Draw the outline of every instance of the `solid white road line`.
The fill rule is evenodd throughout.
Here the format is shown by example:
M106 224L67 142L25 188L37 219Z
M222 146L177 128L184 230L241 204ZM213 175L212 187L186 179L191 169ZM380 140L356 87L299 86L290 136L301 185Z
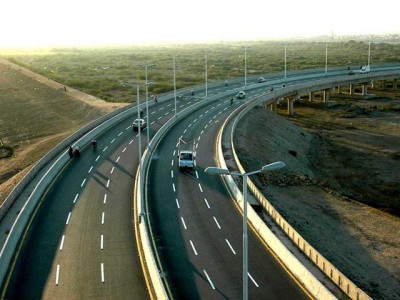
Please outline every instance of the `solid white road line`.
M105 212L102 212L102 217L101 224L104 224L105 220Z
M60 265L57 265L56 275L56 279L55 283L58 287L59 283L59 277L60 269Z
M178 199L176 197L176 202L178 210L180 207Z
M186 225L183 217L181 217L181 220L186 231L187 227Z
M103 284L105 282L104 267L104 263L101 263L101 280Z
M206 198L204 198L204 200L208 208L209 210L210 208L209 204Z
M93 166L91 166L88 172L88 173L92 173L91 172L93 168Z
M69 212L66 222L66 225L68 225L71 215L71 212Z
M75 203L79 195L80 194L76 194L75 199L74 197L73 203Z
M103 235L101 235L100 248L102 251L104 248L104 242Z
M198 183L200 191L203 192L203 190L200 183Z
M215 216L213 216L213 218L215 222L219 229L221 229L221 228L218 221L217 220Z
M97 162L99 160L100 156L100 154L96 159L95 161Z
M65 237L65 235L63 235L61 241L59 250L62 251Z
M194 253L197 257L198 254L196 250L192 241L190 239L190 243L194 252Z
M236 252L235 251L228 240L229 239L225 239L226 242L230 248L234 255L235 254L236 256Z
M249 278L250 278L256 287L259 287L258 283L256 282L250 274L249 272L248 274Z
M110 172L110 174L113 174L114 168L113 166Z
M82 181L81 186L82 188L85 182L86 182L86 178Z
M207 278L207 279L210 284L213 290L214 289L215 291L215 287L208 274L206 271L207 270L203 270L204 273Z
M103 203L106 204L107 198L107 194L105 194L104 197Z
M106 186L108 188L110 183L110 179L108 179Z

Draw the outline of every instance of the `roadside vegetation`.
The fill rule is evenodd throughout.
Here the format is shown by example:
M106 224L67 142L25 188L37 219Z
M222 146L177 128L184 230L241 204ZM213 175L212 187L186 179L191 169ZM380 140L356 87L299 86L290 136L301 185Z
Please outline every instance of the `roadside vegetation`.
M285 44L286 46L286 67L287 71L318 68L324 71L326 56L326 44L328 48L328 68L339 66L358 66L368 64L368 43L352 40L345 42L307 42L303 41L291 42L261 42L206 44L196 44L92 48L58 48L43 50L19 51L3 52L1 56L13 62L61 83L110 102L135 102L134 91L121 86L121 82L128 82L145 83L145 69L136 65L145 65L156 64L156 67L148 69L148 79L155 82L154 86L149 87L150 94L158 94L173 90L173 57L176 57L176 85L177 89L204 83L205 73L205 52L207 51L208 80L212 81L244 76L245 50L247 46L247 76L256 76L271 73L284 73L285 67ZM400 45L391 43L371 43L371 64L392 63L400 63Z

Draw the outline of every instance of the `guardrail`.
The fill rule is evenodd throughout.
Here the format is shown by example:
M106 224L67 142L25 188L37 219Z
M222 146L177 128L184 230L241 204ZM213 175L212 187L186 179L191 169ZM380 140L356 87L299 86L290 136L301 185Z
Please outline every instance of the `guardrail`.
M90 142L91 139L120 121L136 113L136 106L130 105L119 109L95 120L79 130L61 142L41 159L35 165L24 177L11 192L1 207L1 212L3 217L8 210L21 193L27 186L32 179L40 172L45 165L49 163L59 155L60 156L50 167L44 175L39 181L25 203L12 226L0 253L0 285L2 285L6 275L7 270L18 244L19 240L22 235L29 220L37 204L41 197L53 180L53 179L70 160L67 149L70 145L77 146L82 146Z
M372 298L362 290L341 272L302 237L281 215L263 195L248 177L248 187L255 197L265 210L281 229L302 252L329 278L348 296L352 299L361 300L370 300ZM338 78L336 79L327 79L304 84L295 85L283 90L265 94L249 103L246 108L241 111L236 118L231 132L232 152L236 163L241 173L245 172L235 151L233 140L233 132L239 120L253 108L261 103L270 104L280 98L295 94L299 94L310 91L321 90L319 89L343 84L349 81L347 78ZM380 72L367 77L376 79L387 78L396 78L400 76L400 71L393 72ZM231 189L233 194L237 194L239 201L242 196L232 178L228 175L226 180ZM276 253L281 257L282 261L288 261L288 267L293 270L290 264L295 262L283 254L285 250L276 246ZM258 219L254 223L252 219L252 225L256 230L261 231L263 226ZM220 160L224 160L222 150L221 141L219 141L219 154ZM312 294L318 298L326 299L324 295L322 298L320 292L317 288L316 293ZM248 208L251 213L252 217L259 217L251 208L250 204ZM355 81L363 82L366 78L361 74ZM299 273L302 282L308 286L310 285L302 280L308 277L302 277L305 273ZM225 162L220 161L222 166L226 168ZM270 235L267 242L274 238ZM315 288L313 283L310 287Z

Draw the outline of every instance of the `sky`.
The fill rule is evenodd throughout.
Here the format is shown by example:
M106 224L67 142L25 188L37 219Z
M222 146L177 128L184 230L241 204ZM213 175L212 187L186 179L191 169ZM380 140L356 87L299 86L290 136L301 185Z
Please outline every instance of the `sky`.
M199 1L187 0L67 0L3 0L0 7L0 48L108 45L123 44L127 45L152 43L152 44L259 40L278 39L289 39L295 37L307 37L333 34L338 35L396 33L400 33L400 19L398 15L400 4L397 0L383 0L379 1L365 0L258 0L237 1L233 0L203 0Z

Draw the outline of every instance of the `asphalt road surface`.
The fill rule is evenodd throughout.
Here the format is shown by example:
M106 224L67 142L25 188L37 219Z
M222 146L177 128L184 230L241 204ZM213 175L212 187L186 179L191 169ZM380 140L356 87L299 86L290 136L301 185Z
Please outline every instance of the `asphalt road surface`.
M78 299L87 298L148 299L148 295L136 247L133 223L133 189L138 163L138 136L131 126L134 116L123 121L98 137L98 148L95 152L89 147L82 149L80 158L71 160L58 177L43 198L22 241L5 288L4 296L8 299ZM236 100L230 105L231 96L222 98L187 117L176 125L159 145L150 167L147 188L149 213L171 295L184 299L209 298L241 299L242 287L242 218L219 178L206 175L203 171L208 166L215 166L215 155L214 142L217 130L227 114L245 100ZM249 298L301 299L308 298L255 235L249 231ZM193 171L179 171L176 162L176 145L181 134L195 138L197 145L197 165ZM158 104L149 110L151 136L175 113L173 100L165 101L161 98ZM187 91L177 106L178 111L198 101L203 101L204 91L195 91L195 95L191 97ZM226 87L209 85L208 97L242 86L243 81L235 80ZM270 89L265 85L259 85L260 89L247 92L246 100L259 95L263 89ZM280 79L268 78L277 86L282 85ZM143 149L147 138L142 134Z
M165 267L165 275L169 282L170 294L177 299L242 299L242 218L219 177L205 174L204 169L208 166L215 166L215 140L218 128L229 113L244 100L236 100L232 107L228 99L223 99L197 111L174 127L159 145L149 170L147 194L152 225L161 259ZM249 235L249 299L305 299L309 298L254 234L250 230ZM179 170L177 163L177 144L181 136L196 139L196 167L192 170ZM253 93L249 93L249 99Z

